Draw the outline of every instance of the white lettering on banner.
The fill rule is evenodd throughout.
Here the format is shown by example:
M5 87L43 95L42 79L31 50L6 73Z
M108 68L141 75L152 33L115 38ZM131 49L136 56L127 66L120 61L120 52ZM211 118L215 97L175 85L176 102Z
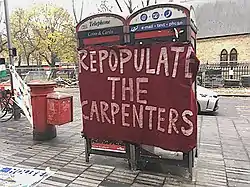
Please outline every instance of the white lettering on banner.
M150 48L147 48L146 51L146 73L151 74L155 74L155 69L151 69L150 66L150 61L151 63L150 56Z
M178 116L178 111L174 109L170 109L169 114L169 120L168 133L171 134L172 134L172 129L174 129L174 130L178 135L179 133L179 132L176 126L176 122L178 121L179 114Z
M111 112L112 120L112 124L115 124L115 115L119 113L120 109L119 105L115 103L111 103Z
M153 112L156 111L157 111L157 107L151 106L147 106L146 105L145 110L149 111L149 124L148 122L149 126L149 130L152 130L153 128Z
M121 49L120 52L120 73L123 74L124 72L124 64L130 61L132 57L132 52L128 49ZM124 54L128 55L125 57L124 56L123 58Z
M127 123L126 122L126 117L129 117L129 113L126 112L126 108L129 108L131 106L128 104L122 104L122 125L126 127L129 127L131 125Z
M147 90L145 89L141 89L141 84L150 82L149 81L149 79L144 77L138 78L136 78L136 82L134 84L134 79L132 78L127 78L129 79L124 78L123 77L121 82L121 78L117 77L108 77L108 81L111 81L111 96L112 100L115 100L116 86L117 84L115 83L120 83L122 92L121 95L122 100L125 101L126 99L126 91L129 91L130 95L129 99L131 102L134 101L134 95L136 95L136 102L139 103L143 104L147 104L147 100L144 100L139 97L143 94L147 94ZM129 87L126 87L126 82L128 82ZM136 88L136 90L133 89ZM129 81L126 81L127 80Z
M168 67L168 62L167 49L166 47L162 47L161 50L159 57L157 68L156 75L159 75L160 73L161 65L164 65L165 71L165 75L168 76L169 76Z
M109 64L110 70L114 72L114 70L115 72L118 66L118 57L115 51L113 50L110 51L109 60ZM114 66L112 63L112 57L114 57Z
M79 54L81 57L79 63L79 73L81 73L83 69L84 71L97 72L97 71L102 74L109 69L113 72L119 71L120 74L124 74L126 67L126 63L133 63L133 67L136 72L142 72L144 67L147 74L154 75L158 75L163 74L167 77L171 76L171 78L176 78L178 74L178 68L180 57L180 53L183 53L185 51L185 47L172 47L169 49L175 56L174 60L172 63L168 57L168 51L167 47L161 47L159 54L151 54L151 49L149 48L136 49L132 50L128 49L120 49L116 52L115 50L111 49L110 51L106 50L92 51L80 50ZM184 76L186 79L190 79L194 76L190 71L191 55L194 49L190 46L187 48L186 46L186 54ZM158 60L157 65L153 65L156 67L152 67L151 60L152 55L157 56ZM170 74L169 64L173 64L172 74ZM89 58L89 67L86 63L86 58ZM104 63L108 64L107 68L104 70ZM100 57L97 59L96 57Z
M134 93L133 82L133 78L129 78L128 81L129 79L129 85L130 86L126 87L126 78L123 78L122 81L122 100L125 101L126 99L126 91L129 91L130 93L130 100L131 102L134 101Z
M90 68L91 72L97 72L97 70L94 66L95 63L96 65L97 61L94 59L96 55L96 51L90 51Z
M100 68L100 72L102 75L103 71L103 61L108 58L109 55L107 50L100 50L99 52L99 56Z
M193 51L193 48L192 47L188 47L188 50L186 55L185 68L185 78L191 79L193 75L190 71L190 64L191 60L190 57Z
M81 73L81 68L82 68L87 71L88 71L89 67L84 63L84 61L86 58L88 54L89 53L85 50L81 50L78 52L79 56L79 60L80 58L79 63L79 73ZM82 58L81 56L82 54Z
M98 111L97 102L95 101L93 101L91 106L90 119L91 120L93 120L94 114L95 114L97 121L100 122L99 112Z
M89 103L88 102L87 100L86 100L85 99L82 103L82 108ZM87 120L89 120L89 116L86 116L84 113L82 114L84 119Z
M111 123L111 121L108 117L106 112L109 108L109 106L106 102L102 101L100 102L101 114L101 118L103 123L105 123L105 118L107 122L110 123Z
M165 113L166 111L166 109L164 108L159 108L158 111L158 121L157 130L163 133L165 132L165 129L161 127L161 122L164 122L165 120L165 118L161 117L161 113Z
M135 105L133 105L133 127L136 127L136 120L138 124L141 129L143 128L143 105L140 105L139 114L139 116Z
M138 50L136 49L134 53L134 66L136 71L139 72L142 70L144 61L145 59L145 49L141 49L140 62L139 67L138 64Z
M101 117L101 122L116 125L114 124L120 125L124 127L131 128L137 128L141 129L146 128L152 131L156 131L160 133L166 133L170 135L174 133L178 134L182 133L184 136L188 137L192 135L194 130L194 125L188 117L192 117L193 115L192 111L187 109L183 110L180 114L176 109L172 108L167 108L145 105L146 106L133 104L121 103L120 105L116 103L108 103L105 101L99 101L101 102L93 101L89 102L85 100L82 104L84 106L83 111L90 111L90 118L86 117L84 120L96 121L100 122L100 115ZM119 119L117 115L121 114L121 121L117 121L116 118ZM132 118L131 124L126 120ZM145 118L149 120L145 121Z
M147 90L141 90L140 87L141 83L147 83L149 82L148 78L137 78L136 81L136 91L137 89L136 93L137 103L146 104L147 104L147 100L141 100L140 97L141 94L147 94Z
M108 77L108 80L111 81L112 81L112 87L111 88L112 100L116 99L115 98L115 89L116 91L115 87L116 89L115 84L117 81L120 81L120 78L118 77Z
M172 76L174 79L176 77L177 71L179 60L179 56L180 52L184 52L184 47L171 47L171 51L177 52L175 54L175 58L173 71Z
M186 117L187 115L192 116L193 116L193 112L189 110L185 110L182 114L182 119L183 117L184 122L186 122L186 124L187 124L191 127L188 129L183 128L185 127L181 127L181 129L182 133L186 136L190 136L193 132L193 128L194 128L192 121L191 121Z

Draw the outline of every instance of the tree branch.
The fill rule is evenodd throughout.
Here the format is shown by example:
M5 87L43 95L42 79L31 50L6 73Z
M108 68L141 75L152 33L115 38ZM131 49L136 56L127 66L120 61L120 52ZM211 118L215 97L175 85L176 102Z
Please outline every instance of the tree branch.
M5 46L7 45L7 41L6 40L3 44L1 40L0 51L0 53L4 51L5 50L4 47Z
M81 9L79 23L82 19L83 14L84 0L82 0L82 2Z
M132 13L133 12L132 8L132 4L131 0L127 0L129 1L127 3L126 0L123 0L125 4L129 11L129 13Z
M149 6L150 2L150 0L147 0L146 6Z
M117 1L119 0L115 0L116 3L121 13L122 12L124 11L122 9L119 2Z
M141 0L142 6L143 7L145 7L144 1L142 0Z
M39 52L39 55L45 59L47 63L51 66L53 64L48 60L47 55L43 54L44 53Z
M75 4L75 0L72 0L72 6L74 18L76 23L78 23L78 20L76 14Z

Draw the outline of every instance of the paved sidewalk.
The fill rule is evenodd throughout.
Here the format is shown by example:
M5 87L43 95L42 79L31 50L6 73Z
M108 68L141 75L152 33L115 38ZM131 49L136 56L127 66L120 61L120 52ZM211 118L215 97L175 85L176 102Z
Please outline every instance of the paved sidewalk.
M213 88L215 89L211 89L216 92L221 96L236 97L250 97L250 88Z
M74 122L58 128L58 135L56 139L46 142L34 142L32 139L32 130L25 119L18 122L1 123L0 134L0 144L1 148L0 155L0 164L10 166L45 169L47 166L57 173L42 183L40 187L66 186L75 187L92 186L124 187L133 186L138 187L157 186L172 187L170 186L203 187L208 186L215 187L234 186L245 187L250 187L250 123L249 119L243 117L239 118L232 118L212 116L199 116L199 157L196 161L196 165L194 173L194 181L189 181L186 177L185 172L178 172L176 168L168 168L171 172L166 174L138 171L134 172L129 170L125 160L108 157L92 156L89 163L85 163L84 146L83 140L80 136L81 126L81 109L79 105L78 94L75 89L75 115Z

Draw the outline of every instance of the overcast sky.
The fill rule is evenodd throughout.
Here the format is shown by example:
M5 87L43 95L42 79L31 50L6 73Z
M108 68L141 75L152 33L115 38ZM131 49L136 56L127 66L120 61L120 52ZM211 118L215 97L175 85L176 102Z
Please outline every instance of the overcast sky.
M72 0L7 0L9 4L9 8L10 14L17 8L28 8L32 6L32 5L44 3L52 3L58 6L60 6L66 9L72 14ZM89 15L97 12L97 4L99 4L101 0L84 0L85 4L84 5L84 13L83 17L85 17L89 16ZM118 8L115 3L115 0L108 0L113 7L113 13L116 13L121 14ZM215 0L187 0L188 2L192 2L192 4L198 4L206 2L217 1ZM76 9L80 14L81 1L83 0L75 0L76 2ZM140 9L141 4L141 0L135 0L133 2L139 3L138 4ZM128 9L124 8L125 12L121 15L127 16L128 14L127 10ZM168 0L158 0L159 3L164 3L168 2ZM0 33L4 27L3 23L0 23ZM122 0L118 0L121 2L121 6L125 7L125 5ZM182 0L174 0L174 2L184 1ZM2 11L3 13L3 6L1 6ZM0 0L1 4L4 0ZM154 2L154 0L151 1Z
M16 8L25 8L29 7L33 4L37 4L42 3L52 2L57 5L65 8L69 11L72 12L72 0L8 0L10 12L11 12ZM85 15L87 16L91 13L95 11L96 11L96 4L97 4L101 1L99 0L84 0L85 4ZM186 1L191 1L197 3L197 2L200 3L205 2L214 1L216 0L188 0ZM116 7L115 3L112 3L115 0L110 0L108 1L113 4L115 11L116 9L117 11L117 5ZM163 3L169 1L167 0L158 0L159 3ZM80 2L82 1L80 0L76 0L77 3L78 1L78 6L80 7L79 1ZM138 0L134 0L134 2L141 2ZM181 0L173 0L177 2ZM120 2L124 2L121 0L120 0Z
M72 8L72 0L8 0L9 4L9 6L10 12L17 8L26 8L31 6L35 4L45 3L52 2L54 3L52 4L55 4L59 6L61 6L65 8L70 11L73 11L71 10ZM91 0L94 1L99 1L97 0ZM78 1L80 0L75 0Z

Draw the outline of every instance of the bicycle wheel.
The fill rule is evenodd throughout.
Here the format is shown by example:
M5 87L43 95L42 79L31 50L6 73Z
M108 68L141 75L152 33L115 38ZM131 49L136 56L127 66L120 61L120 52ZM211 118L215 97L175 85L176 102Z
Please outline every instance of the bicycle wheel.
M0 119L0 122L6 122L10 120L14 115L14 111L13 107L10 103L6 103L5 107L3 108L1 113L3 114Z
M6 102L4 100L0 100L0 119L6 115L7 111L5 108Z

